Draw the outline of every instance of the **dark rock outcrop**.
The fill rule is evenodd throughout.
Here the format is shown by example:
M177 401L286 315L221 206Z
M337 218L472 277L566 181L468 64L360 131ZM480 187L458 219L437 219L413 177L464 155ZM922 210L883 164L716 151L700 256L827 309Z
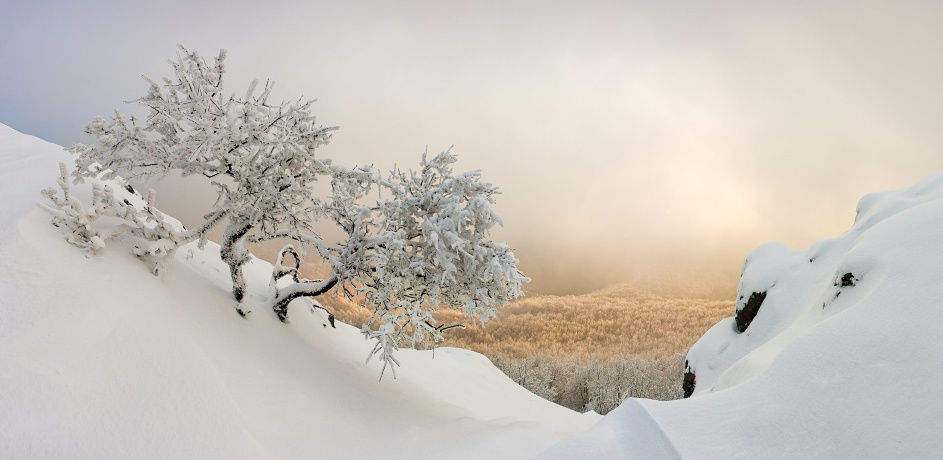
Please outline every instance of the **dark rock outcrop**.
M854 287L858 280L853 274L849 272L844 274L840 279L840 287L844 288L845 287ZM837 283L834 285L838 286L839 284Z
M695 374L689 365L688 361L686 359L685 364L685 371L683 375L682 389L684 398L688 398L692 395L695 388L696 378Z
M767 295L766 291L761 292L755 292L751 294L746 304L743 308L739 309L736 313L735 319L737 331L741 333L745 331L751 323L757 314Z

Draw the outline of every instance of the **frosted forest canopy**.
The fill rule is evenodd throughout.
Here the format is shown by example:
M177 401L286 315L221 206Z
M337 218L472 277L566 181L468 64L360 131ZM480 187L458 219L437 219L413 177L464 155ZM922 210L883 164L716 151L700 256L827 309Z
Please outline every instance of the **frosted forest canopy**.
M62 164L58 184L62 192L49 188L42 193L53 204L42 206L53 215L53 224L68 229L67 241L94 254L103 248L107 240L130 239L135 254L148 264L154 275L167 268L180 246L197 240L202 248L212 227L225 225L219 254L229 267L238 314L249 313L243 268L252 256L244 244L280 239L291 241L279 252L266 301L282 321L287 321L288 304L297 298L318 296L330 292L356 300L372 312L361 331L377 342L371 353L396 370L395 350L402 345L437 344L451 325L437 324L434 314L439 308L459 309L474 322L484 322L493 317L499 307L522 295L521 284L529 280L517 269L518 262L508 244L491 241L488 231L502 222L492 206L500 189L482 180L479 171L455 174L451 166L457 158L447 151L429 158L423 153L417 170L395 170L383 175L368 165L344 167L314 153L318 147L328 142L335 127L319 126L310 110L314 100L274 103L269 100L274 83L253 81L241 98L223 89L226 53L221 51L211 66L197 53L180 46L175 60L170 60L174 76L157 82L145 77L150 87L146 95L131 102L145 107L149 113L143 121L117 112L109 119L97 117L84 130L98 141L90 145L75 143L67 150L77 156L72 173ZM216 188L217 200L198 226L187 229L157 209L153 190L143 199L124 181L160 179L175 171L185 176L202 175ZM302 258L315 258L331 267L324 279L309 280L298 276ZM315 231L319 225L332 222L347 236L338 243L328 243ZM91 205L84 205L69 185L89 181L92 186ZM314 194L315 183L330 183L330 193Z

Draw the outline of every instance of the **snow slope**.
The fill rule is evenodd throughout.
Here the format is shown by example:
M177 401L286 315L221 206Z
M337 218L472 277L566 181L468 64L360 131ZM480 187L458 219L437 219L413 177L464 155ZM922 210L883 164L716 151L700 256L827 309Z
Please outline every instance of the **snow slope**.
M712 327L689 351L688 359L697 381L692 398L673 402L628 401L588 432L570 438L547 453L546 458L624 458L635 453L638 446L655 440L662 458L941 458L940 443L943 432L943 338L943 174L937 173L906 189L868 195L859 202L857 219L851 229L837 238L821 241L804 250L793 250L775 242L758 247L745 261L738 294L738 309L744 308L754 294L767 293L755 317L742 333L737 331L733 317ZM655 435L642 440L631 431L652 431L656 425L668 441Z
M371 345L350 325L331 329L323 315L295 302L288 326L260 307L246 321L233 312L227 272L212 248L180 250L171 269L154 278L122 245L114 244L94 259L66 243L37 205L39 190L54 184L58 162L67 159L60 148L0 126L0 458L552 458L937 458L943 425L943 397L937 389L943 381L943 231L943 175L937 174L907 189L863 197L854 226L845 234L798 251L774 243L759 247L745 261L737 307L746 308L753 293L766 292L757 314L742 333L736 331L733 317L718 323L691 349L688 361L697 378L693 397L679 401L630 400L604 417L577 414L539 399L512 383L480 355L456 349L403 353L399 378L379 380L378 364L362 364ZM256 260L246 270L251 292L265 292L269 266Z
M587 429L600 417L580 414L542 400L514 384L480 354L445 347L434 352L402 351L399 377L379 379L379 364L363 364L371 346L355 328L341 323L332 330L320 310L312 312L296 301L288 325L280 323L270 311L258 306L246 321L234 312L227 271L212 243L202 252L194 246L181 249L173 266L156 278L122 244L110 244L101 256L86 258L83 251L68 244L45 212L37 209L40 189L54 185L59 162L71 160L59 147L0 126L0 458L365 458L372 455L384 458L530 458L567 434ZM256 259L247 269L251 292L265 293L271 266Z

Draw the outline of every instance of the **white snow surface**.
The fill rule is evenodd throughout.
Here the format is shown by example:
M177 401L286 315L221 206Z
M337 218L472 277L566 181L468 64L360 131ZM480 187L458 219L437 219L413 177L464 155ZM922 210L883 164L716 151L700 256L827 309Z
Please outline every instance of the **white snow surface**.
M697 381L691 399L666 402L644 400L628 401L588 432L576 435L548 451L544 458L762 458L766 459L901 458L939 458L943 428L943 310L943 174L937 173L906 189L867 195L859 203L855 223L849 231L834 239L823 240L804 250L793 250L775 242L760 246L746 258L738 292L738 306L742 306L755 291L768 293L755 318L743 333L738 333L732 316L714 326L689 350L688 359ZM660 447L639 456L638 446L647 442ZM641 440L631 431L652 432Z
M112 243L95 258L68 244L37 205L40 189L55 185L59 161L71 161L61 148L0 125L0 458L488 458L938 458L943 422L943 398L937 388L943 381L943 175L935 175L907 189L863 197L854 227L842 236L796 251L774 243L759 247L746 260L739 295L767 291L767 297L747 331L737 334L732 317L718 323L688 353L698 381L693 397L679 401L630 400L605 417L576 413L544 401L515 385L479 354L441 347L436 353L401 350L398 378L379 379L379 363L363 364L371 346L354 327L343 324L332 330L321 310L309 311L302 300L293 303L288 326L259 304L247 320L234 313L227 268L219 259L217 246L182 248L170 268L156 278L122 244ZM271 265L255 259L246 269L251 295L266 294ZM845 273L853 273L854 285L840 286Z
M373 345L354 327L340 323L332 330L322 310L311 311L301 302L293 302L289 325L280 323L271 311L259 305L246 320L235 313L227 266L219 259L218 246L209 243L203 252L194 245L179 249L176 262L157 278L121 244L112 243L98 256L90 258L64 240L62 231L50 225L50 216L38 208L39 191L54 184L59 162L71 160L61 147L0 127L0 458L123 458L203 459L274 458L531 458L567 434L591 427L600 417L580 414L548 402L517 386L479 353L443 347L433 352L402 350L398 356L403 364L395 380L388 374L381 382L379 362L363 363ZM257 259L247 267L250 292L258 296L266 294L272 266Z

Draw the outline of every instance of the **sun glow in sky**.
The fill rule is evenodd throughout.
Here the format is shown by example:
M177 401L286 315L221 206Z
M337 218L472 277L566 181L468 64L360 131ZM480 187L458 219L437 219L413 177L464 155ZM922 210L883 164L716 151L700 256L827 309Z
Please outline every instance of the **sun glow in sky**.
M459 169L482 169L484 178L504 189L497 208L507 225L495 234L515 247L534 293L582 293L652 269L738 271L744 257L754 246L772 239L799 248L849 228L858 198L869 192L903 187L943 167L943 60L943 5L934 2L810 1L582 1L578 2L420 1L188 1L35 1L4 4L0 18L0 123L62 145L84 140L81 127L95 116L130 110L123 102L143 95L147 86L140 76L165 77L178 42L209 57L228 49L228 89L240 94L253 77L276 80L276 98L313 97L322 123L341 126L324 153L342 164L371 163L383 169L413 166L426 148L433 152L450 148L460 157ZM173 191L158 196L173 202Z

